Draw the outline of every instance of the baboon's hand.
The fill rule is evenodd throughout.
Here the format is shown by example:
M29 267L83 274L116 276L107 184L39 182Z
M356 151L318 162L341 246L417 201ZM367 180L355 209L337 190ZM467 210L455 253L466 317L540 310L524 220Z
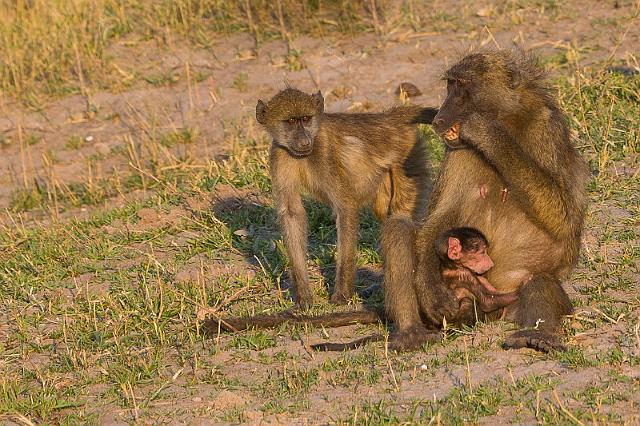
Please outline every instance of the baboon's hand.
M487 126L488 118L485 117L476 112L473 112L463 121L460 127L459 136L461 140L470 145L478 148L482 150L488 148L492 143L496 143L495 138L490 138L490 132Z
M458 316L460 306L457 298L453 290L446 285L439 279L434 281L425 283L421 288L425 294L420 294L420 304L423 312L434 326L438 327L443 325L443 318L450 322Z

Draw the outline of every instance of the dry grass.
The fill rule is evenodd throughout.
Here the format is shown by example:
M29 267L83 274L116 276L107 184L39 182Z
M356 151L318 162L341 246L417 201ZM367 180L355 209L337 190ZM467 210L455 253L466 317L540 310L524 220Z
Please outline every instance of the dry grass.
M206 47L221 34L247 30L255 36L256 44L266 39L278 37L288 40L292 34L308 33L320 36L335 32L384 31L415 21L412 2L408 2L408 9L399 7L397 2L366 0L350 1L236 0L179 0L175 1L131 0L36 0L28 1L0 0L0 85L4 93L36 108L49 97L77 93L88 96L94 90L121 88L127 75L113 63L108 48L117 43L134 43L139 40L152 39L165 43L177 36Z
M129 74L112 61L111 48L115 45L125 46L152 39L161 44L171 43L176 39L183 39L200 46L208 46L221 35L236 32L248 32L253 35L256 47L265 40L279 38L289 41L294 35L307 34L319 37L345 33L372 32L382 36L391 36L408 31L415 33L433 33L461 29L473 16L495 16L506 27L520 24L525 20L523 11L534 10L559 18L568 13L559 2L546 0L499 1L489 7L476 6L463 2L456 10L444 11L430 2L414 0L335 0L331 1L313 0L231 0L161 0L0 0L0 86L5 95L36 109L52 97L76 93L86 96L89 104L91 93L97 90L122 90L133 83Z

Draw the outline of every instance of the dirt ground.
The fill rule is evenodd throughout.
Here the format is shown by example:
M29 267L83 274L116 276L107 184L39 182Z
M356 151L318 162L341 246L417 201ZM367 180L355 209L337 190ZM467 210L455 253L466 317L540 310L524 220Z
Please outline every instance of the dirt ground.
M327 424L470 423L493 424L640 424L640 276L638 148L609 159L598 181L589 186L591 201L584 234L582 259L566 286L577 310L567 324L569 352L562 354L541 354L529 350L505 351L499 345L514 326L500 322L450 332L444 341L412 354L387 354L379 343L346 354L309 352L307 345L326 340L348 340L376 331L376 327L353 326L334 330L294 328L206 338L182 330L196 325L196 312L215 301L218 310L240 302L233 312L251 312L258 300L262 311L289 303L265 261L254 253L276 251L280 233L271 218L264 227L251 222L270 201L268 191L238 183L243 170L246 140L261 149L268 141L253 118L256 100L268 98L287 84L309 91L322 89L328 111L378 111L398 102L393 92L400 81L415 83L424 94L411 102L439 106L445 92L440 73L471 47L520 45L539 54L555 80L610 63L637 68L640 42L640 19L631 17L639 4L628 1L586 1L555 9L544 0L507 14L480 3L465 22L442 20L429 33L400 30L384 35L365 34L320 38L294 37L289 48L283 40L268 41L255 49L251 36L244 34L221 37L209 48L198 48L177 39L164 45L152 40L117 44L111 52L124 77L146 76L121 93L102 92L59 98L34 112L6 97L0 98L0 222L7 237L23 231L27 246L41 234L89 226L98 238L124 238L127 242L92 253L76 252L85 267L46 277L46 283L30 292L21 287L19 266L10 263L24 247L3 239L0 278L18 289L3 293L4 312L0 315L0 371L20 385L14 399L6 381L0 422L20 424L50 423L149 424ZM139 332L123 316L103 321L118 329L113 350L76 344L71 352L67 341L74 302L88 314L113 301L112 313L140 288L123 289L122 283L100 274L128 271L141 278L151 268L159 269L157 281L186 294L165 322L161 306L142 304L140 316L162 343L126 343L127 334ZM160 182L160 173L206 170L210 176L225 168L234 170L200 192L181 194L179 179ZM35 384L67 393L61 406L19 403ZM316 283L322 288L325 263L329 265L335 246L322 243L312 250L319 261L309 262ZM379 259L373 243L360 254L361 282L379 277ZM110 366L139 362L134 379L121 380ZM67 370L52 367L65 347L69 359L85 359ZM212 229L218 230L216 220L226 226L218 248ZM585 152L594 171L603 156ZM460 1L439 1L439 8L460 7ZM48 195L33 202L33 187ZM104 184L119 188L114 194L103 189ZM100 198L97 202L82 202L84 196ZM213 297L199 299L199 289ZM253 252L237 249L253 244ZM139 184L126 186L134 176ZM318 300L327 295L320 288Z

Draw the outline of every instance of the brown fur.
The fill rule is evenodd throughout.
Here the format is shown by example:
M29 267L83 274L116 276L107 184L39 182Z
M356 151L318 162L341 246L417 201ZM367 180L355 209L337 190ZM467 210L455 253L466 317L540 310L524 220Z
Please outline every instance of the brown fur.
M324 113L324 101L320 92L310 95L293 88L286 88L267 103L259 101L256 110L256 118L266 129L273 139L270 155L272 186L291 269L291 277L298 305L306 307L312 303L313 295L309 284L306 264L307 244L307 220L300 193L305 193L332 208L337 220L337 261L336 282L331 301L335 303L346 303L354 293L355 263L359 211L366 205L373 205L374 212L381 221L390 216L421 220L426 213L425 205L430 192L430 182L424 144L416 138L416 123L430 123L437 110L415 106L396 107L382 113L364 114Z
M446 318L454 318L459 308L454 293L441 280L434 242L440 233L451 227L466 226L477 228L491 241L490 255L496 264L487 274L487 278L499 292L516 291L522 286L519 301L508 318L524 328L538 327L534 332L521 331L505 342L508 347L531 347L541 350L562 349L556 334L563 316L572 312L571 304L560 283L569 273L577 259L586 202L587 167L571 143L565 118L544 78L544 73L532 57L519 53L493 51L468 55L444 73L448 83L448 95L434 121L434 129L442 135L456 124L460 124L459 140L447 144L460 149L448 150L429 205L429 216L417 232L413 250L406 242L413 231L399 231L385 238L385 289L387 314L396 324L390 343L399 350L415 347L414 341L424 335L425 325L420 318L425 317L427 327L437 327ZM387 227L403 227L407 224L401 220ZM487 188L483 198L476 188L483 185ZM501 188L508 188L508 198L501 197ZM415 264L409 265L406 260L415 256ZM526 286L521 285L533 276Z

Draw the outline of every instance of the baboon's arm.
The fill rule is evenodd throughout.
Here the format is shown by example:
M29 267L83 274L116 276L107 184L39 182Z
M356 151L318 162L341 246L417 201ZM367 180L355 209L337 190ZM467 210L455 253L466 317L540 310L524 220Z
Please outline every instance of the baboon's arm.
M569 209L565 202L565 195L549 171L544 169L542 164L528 156L513 137L506 130L495 124L495 120L486 118L477 113L473 113L462 123L460 137L463 141L470 144L481 152L505 180L516 199L530 216L557 240L563 241L572 227L567 227L567 221L571 220Z
M507 306L517 301L519 297L518 291L515 291L507 293L500 293L496 291L491 291L487 289L488 288L480 283L483 281L488 282L483 276L478 276L462 283L462 287L465 288L474 295L482 312L489 313Z
M384 283L383 287L386 313L394 323L395 329L401 332L407 332L413 328L421 325L420 308L413 283L414 267L414 249L416 225L411 219L403 216L391 216L383 224L381 231L381 250L384 266Z

